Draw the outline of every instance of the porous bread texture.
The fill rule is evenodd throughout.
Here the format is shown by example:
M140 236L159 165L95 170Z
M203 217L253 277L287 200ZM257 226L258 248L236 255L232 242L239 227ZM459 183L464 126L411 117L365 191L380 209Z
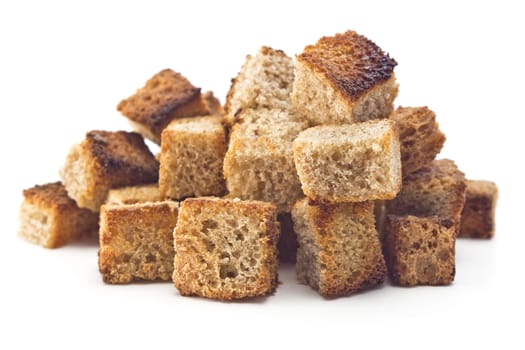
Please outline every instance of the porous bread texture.
M325 297L334 297L345 296L375 285L382 283L386 274L386 267L377 233L375 229L375 223L372 202L325 204L310 204L306 198L295 203L292 213L293 221L299 244L296 267L299 282L309 285Z
M329 203L346 202L354 202L381 199L392 199L399 192L401 184L401 168L399 139L393 122L388 120L377 120L360 123L341 125L327 125L310 128L300 133L293 143L294 161L304 194L313 201Z
M296 258L298 245L297 240L297 235L293 227L293 223L291 213L282 213L278 215L278 220L280 224L280 235L278 243L278 255L280 263L296 263Z
M294 68L292 60L282 51L263 46L255 56L248 55L245 62L236 78L232 79L232 84L228 93L225 105L226 113L231 116L237 115L241 110L265 108L288 109L291 107L290 95L294 78Z
M441 132L435 118L435 113L427 107L398 107L390 116L390 120L394 120L398 129L401 148L401 157L403 177L429 164L441 150L446 139L445 135Z
M158 178L158 162L148 148L139 134L132 132L118 131L114 132L94 130L87 133L85 139L79 144L72 146L66 158L65 163L60 172L62 180L69 196L74 199L79 207L89 209L95 212L99 211L100 207L104 202L110 189L126 186L156 182Z
M277 209L273 204L255 201L245 201L203 197L186 199L181 205L178 222L174 232L176 253L173 279L175 286L182 295L195 295L213 299L230 300L266 295L274 291L277 285L278 277L277 242L279 238L279 224L277 220Z
M308 119L311 125L350 123L380 118L387 118L393 110L393 102L398 93L398 87L393 70L398 63L374 43L365 37L352 31L347 32L330 37L323 37L314 45L306 46L303 52L295 58L295 78L291 95L291 100L298 114L303 115Z
M243 199L251 199L275 203L281 213L290 212L292 206L295 201L303 196L293 159L292 143L299 133L307 127L306 121L298 121L297 116L286 111L274 109L259 109L257 110L247 110L241 113L240 122L236 123L231 131L229 145L224 160L224 175L226 179L227 188L231 195Z
M75 239L92 234L98 230L98 215L86 209L79 208L73 200L69 198L65 189L61 182L55 182L42 185L37 185L23 191L24 199L19 212L19 217L20 225L18 234L28 241L47 248L57 248L66 244Z
M135 131L139 132L145 137L158 144L160 143L162 130L175 118L189 117L210 114L210 110L208 110L209 96L207 101L201 97L200 88L196 88L181 74L170 69L164 69L150 78L142 88L138 89L135 94L123 100L118 104L117 108L130 122Z
M161 201L160 191L157 184L148 184L142 185L130 186L114 189L109 190L107 198L105 204L131 204L149 202L154 202Z
M227 146L225 131L220 117L210 116L179 119L175 120L166 127L162 133L159 180L160 193L163 198L180 199L191 196L207 196L214 195L219 196L225 193L226 187L223 172L223 162Z
M466 182L464 174L460 171L452 160L444 159L432 161L430 164L411 174L404 178L402 188L396 198L387 202L387 214L391 214L401 216L410 215L422 217L433 216L437 216L440 218L452 220L457 234L459 228L461 213L464 207L466 190Z
M455 240L456 236L453 220L442 218L435 216L424 217L388 215L386 219L384 249L391 280L395 284L403 286L428 285L444 285L452 283L455 275Z
M498 188L494 182L479 180L467 180L466 185L466 198L465 203L461 217L461 223L458 237L467 238L493 238L495 231L495 211L498 195Z
M129 283L135 280L158 280L169 281L172 275L174 254L173 241L173 231L177 221L178 203L169 201L162 202L109 205L102 205L100 215L100 225L99 238L100 242L99 259L99 269L105 283L120 284Z

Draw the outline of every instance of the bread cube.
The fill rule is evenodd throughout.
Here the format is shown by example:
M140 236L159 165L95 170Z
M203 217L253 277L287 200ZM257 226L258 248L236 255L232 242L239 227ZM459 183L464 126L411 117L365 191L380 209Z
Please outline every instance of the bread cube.
M302 283L309 285L325 297L334 297L345 296L375 285L382 283L386 274L386 267L374 221L373 202L325 204L310 204L306 198L296 203L292 212L292 216L299 243L296 266L298 279Z
M398 128L401 148L401 157L403 177L429 164L441 150L446 139L444 134L439 130L439 126L435 119L435 113L426 107L398 107L390 116L391 120L395 121Z
M200 116L210 114L206 102L202 99L200 89L194 86L181 74L170 69L164 69L155 75L147 81L144 87L138 89L136 93L128 98L123 100L118 104L117 108L130 122L135 131L139 132L145 137L158 144L161 142L161 132L173 119L185 117Z
M495 211L498 194L498 189L495 183L489 181L477 180L467 180L466 185L466 198L465 203L461 217L460 229L458 237L467 238L493 238L495 229Z
M433 216L437 216L440 218L452 220L457 234L459 228L460 220L465 201L466 187L466 182L464 174L459 170L453 161L446 159L433 161L428 165L404 178L402 189L395 199L388 201L386 205L387 213L400 216L411 215L422 217Z
M56 248L64 245L75 239L97 232L98 226L98 215L86 209L82 209L77 206L74 200L69 198L65 189L61 182L56 182L43 185L38 185L23 191L24 200L20 208L19 217L20 222L19 235L30 242L40 245L46 248Z
M110 205L102 205L100 215L100 225L99 238L100 242L99 259L99 268L104 282L112 284L123 284L138 280L146 280L150 281L157 280L167 281L171 279L173 268L174 251L173 244L173 231L177 221L178 203L169 201L161 201L163 202Z
M176 119L162 132L162 138L160 158L159 187L160 193L163 198L180 199L191 196L222 195L226 189L223 173L223 162L227 146L225 131L221 123L221 118L212 116L203 117Z
M393 102L398 92L398 87L393 70L398 63L374 43L365 37L352 31L347 32L330 37L324 37L318 40L315 45L306 46L303 52L295 58L295 79L291 96L292 102L298 114L305 116L312 125L350 123L379 118L387 118L393 110Z
M232 84L227 96L225 107L226 111L229 116L236 116L241 110L265 108L289 109L291 105L290 95L294 78L294 68L292 60L282 51L263 46L255 56L248 56L237 77L232 80Z
M277 242L279 238L279 224L277 220L277 209L273 204L255 201L242 201L207 197L187 199L181 204L178 223L175 229L175 267L172 280L181 295L195 295L213 299L228 300L266 295L274 291L277 285Z
M293 151L295 163L304 194L310 199L317 202L333 203L340 202L354 202L381 199L392 199L399 192L401 184L401 169L399 140L393 122L388 120L376 120L367 122L337 126L333 125L319 126L308 129L299 134L293 143Z
M131 204L149 202L156 202L161 200L159 189L157 184L148 184L144 185L140 185L123 187L109 190L107 198L105 204Z
M74 145L70 150L60 174L65 187L69 196L74 199L79 207L98 212L100 207L104 202L110 189L119 187L157 182L159 164L144 142L143 138L138 133L121 131L114 132L104 131L91 131L86 134L86 138L79 144Z
M303 121L297 121L296 117L288 112L281 110L258 109L260 110L248 110L241 113L241 122L235 124L231 132L229 146L224 161L224 173L228 190L232 196L247 200L251 199L275 203L281 213L290 212L292 206L295 201L303 196L293 159L292 143L296 136L308 125Z
M384 250L390 276L393 283L402 286L429 285L444 285L452 283L455 275L455 233L454 224L452 220L435 216L425 217L388 215L386 219L385 230Z

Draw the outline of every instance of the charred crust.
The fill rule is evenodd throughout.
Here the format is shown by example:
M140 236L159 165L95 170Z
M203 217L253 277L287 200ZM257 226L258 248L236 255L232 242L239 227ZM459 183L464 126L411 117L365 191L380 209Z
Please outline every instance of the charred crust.
M297 56L297 60L308 66L313 70L324 75L331 83L349 99L356 100L367 91L378 83L385 82L391 78L397 62L372 41L367 38L352 31L347 32L330 37L322 37L316 44L305 47L303 53Z
M146 145L142 137L139 133L120 131L114 132L96 130L86 133L86 139L89 152L98 165L100 170L109 174L119 172L133 174L133 177L139 179L143 182L152 182L157 181L159 164L151 152Z

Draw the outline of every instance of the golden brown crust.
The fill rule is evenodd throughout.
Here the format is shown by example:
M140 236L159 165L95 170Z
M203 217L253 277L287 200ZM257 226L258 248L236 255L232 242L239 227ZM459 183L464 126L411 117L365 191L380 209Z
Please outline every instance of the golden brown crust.
M325 204L312 204L305 199L297 202L292 213L294 221L294 226L299 237L298 263L297 267L300 280L309 284L325 297L331 298L349 295L372 286L382 283L386 274L386 267L375 225L372 202Z
M101 209L101 215L99 263L99 269L105 283L129 283L135 280L170 280L173 272L173 259L174 255L173 242L173 230L177 221L178 206L176 202L165 201L165 202L135 204L127 205L104 205Z
M494 182L478 180L468 180L467 185L465 205L461 217L461 223L458 237L469 238L483 238L488 239L493 237L495 232L495 209L498 196L498 188Z
M196 295L212 299L229 300L266 295L273 292L277 285L277 250L276 246L279 236L279 224L277 220L277 209L273 204L254 201L242 201L207 197L186 199L181 205L179 219L175 232L175 268L173 276L174 284L182 295Z
M41 245L47 248L55 248L63 246L73 240L96 232L98 228L98 215L86 209L80 209L73 199L69 198L65 189L61 182L56 182L43 185L37 185L23 191L24 201L20 209L20 227L19 234L26 239L33 242Z
M411 215L424 217L431 216L437 216L444 219L454 220L457 232L459 229L460 217L465 203L466 183L464 173L459 170L453 161L447 159L433 160L430 164L407 176L403 180L403 184L400 192L394 200L387 202L387 213L400 216Z
M306 65L316 72L323 74L334 87L349 99L354 101L378 83L386 81L392 77L394 68L398 63L373 42L365 37L353 31L349 31L330 37L323 37L314 45L308 45L296 59Z
M61 182L55 182L42 185L36 185L31 188L23 190L24 199L30 203L43 207L54 207L60 210L64 210L72 208L77 208L75 201L68 197L65 188Z
M388 215L386 219L384 250L392 283L404 286L427 285L444 285L452 283L455 275L455 224L452 220L435 216L425 217Z
M145 86L139 89L135 94L128 98L123 100L118 104L117 109L125 116L131 120L145 127L154 137L153 142L159 142L161 131L175 118L209 114L205 103L201 98L200 89L195 87L182 75L169 69L164 69L155 75L146 82Z
M445 135L439 130L439 126L435 119L435 113L427 107L399 107L390 115L390 119L394 120L399 131L399 135L401 147L401 154L403 177L429 164L441 150L446 139Z
M115 189L110 190L105 204L132 204L148 202L154 202L161 201L160 193L157 184L148 184L144 185L140 185L123 187Z

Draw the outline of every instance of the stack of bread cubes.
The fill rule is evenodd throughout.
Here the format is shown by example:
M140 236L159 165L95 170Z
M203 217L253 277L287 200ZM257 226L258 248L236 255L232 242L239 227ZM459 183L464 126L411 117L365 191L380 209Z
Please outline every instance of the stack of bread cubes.
M402 286L451 284L455 274L455 243L457 237L492 238L497 189L493 182L467 180L452 160L434 160L446 141L433 112L426 107L393 107L399 89L394 72L397 62L369 39L352 31L322 38L292 59L282 51L263 46L254 56L249 56L232 83L224 107L211 92L203 93L182 75L167 68L154 75L134 95L120 102L117 108L130 122L135 132L90 131L80 143L72 147L60 172L61 182L27 188L20 211L20 236L48 248L59 247L79 237L99 232L99 269L105 283L128 283L139 280L172 280L181 295L195 295L213 299L228 300L272 294L278 285L278 264L295 262L298 282L309 285L325 297L345 296L381 284L388 273L393 284ZM144 137L161 146L159 155L154 156L144 141Z

